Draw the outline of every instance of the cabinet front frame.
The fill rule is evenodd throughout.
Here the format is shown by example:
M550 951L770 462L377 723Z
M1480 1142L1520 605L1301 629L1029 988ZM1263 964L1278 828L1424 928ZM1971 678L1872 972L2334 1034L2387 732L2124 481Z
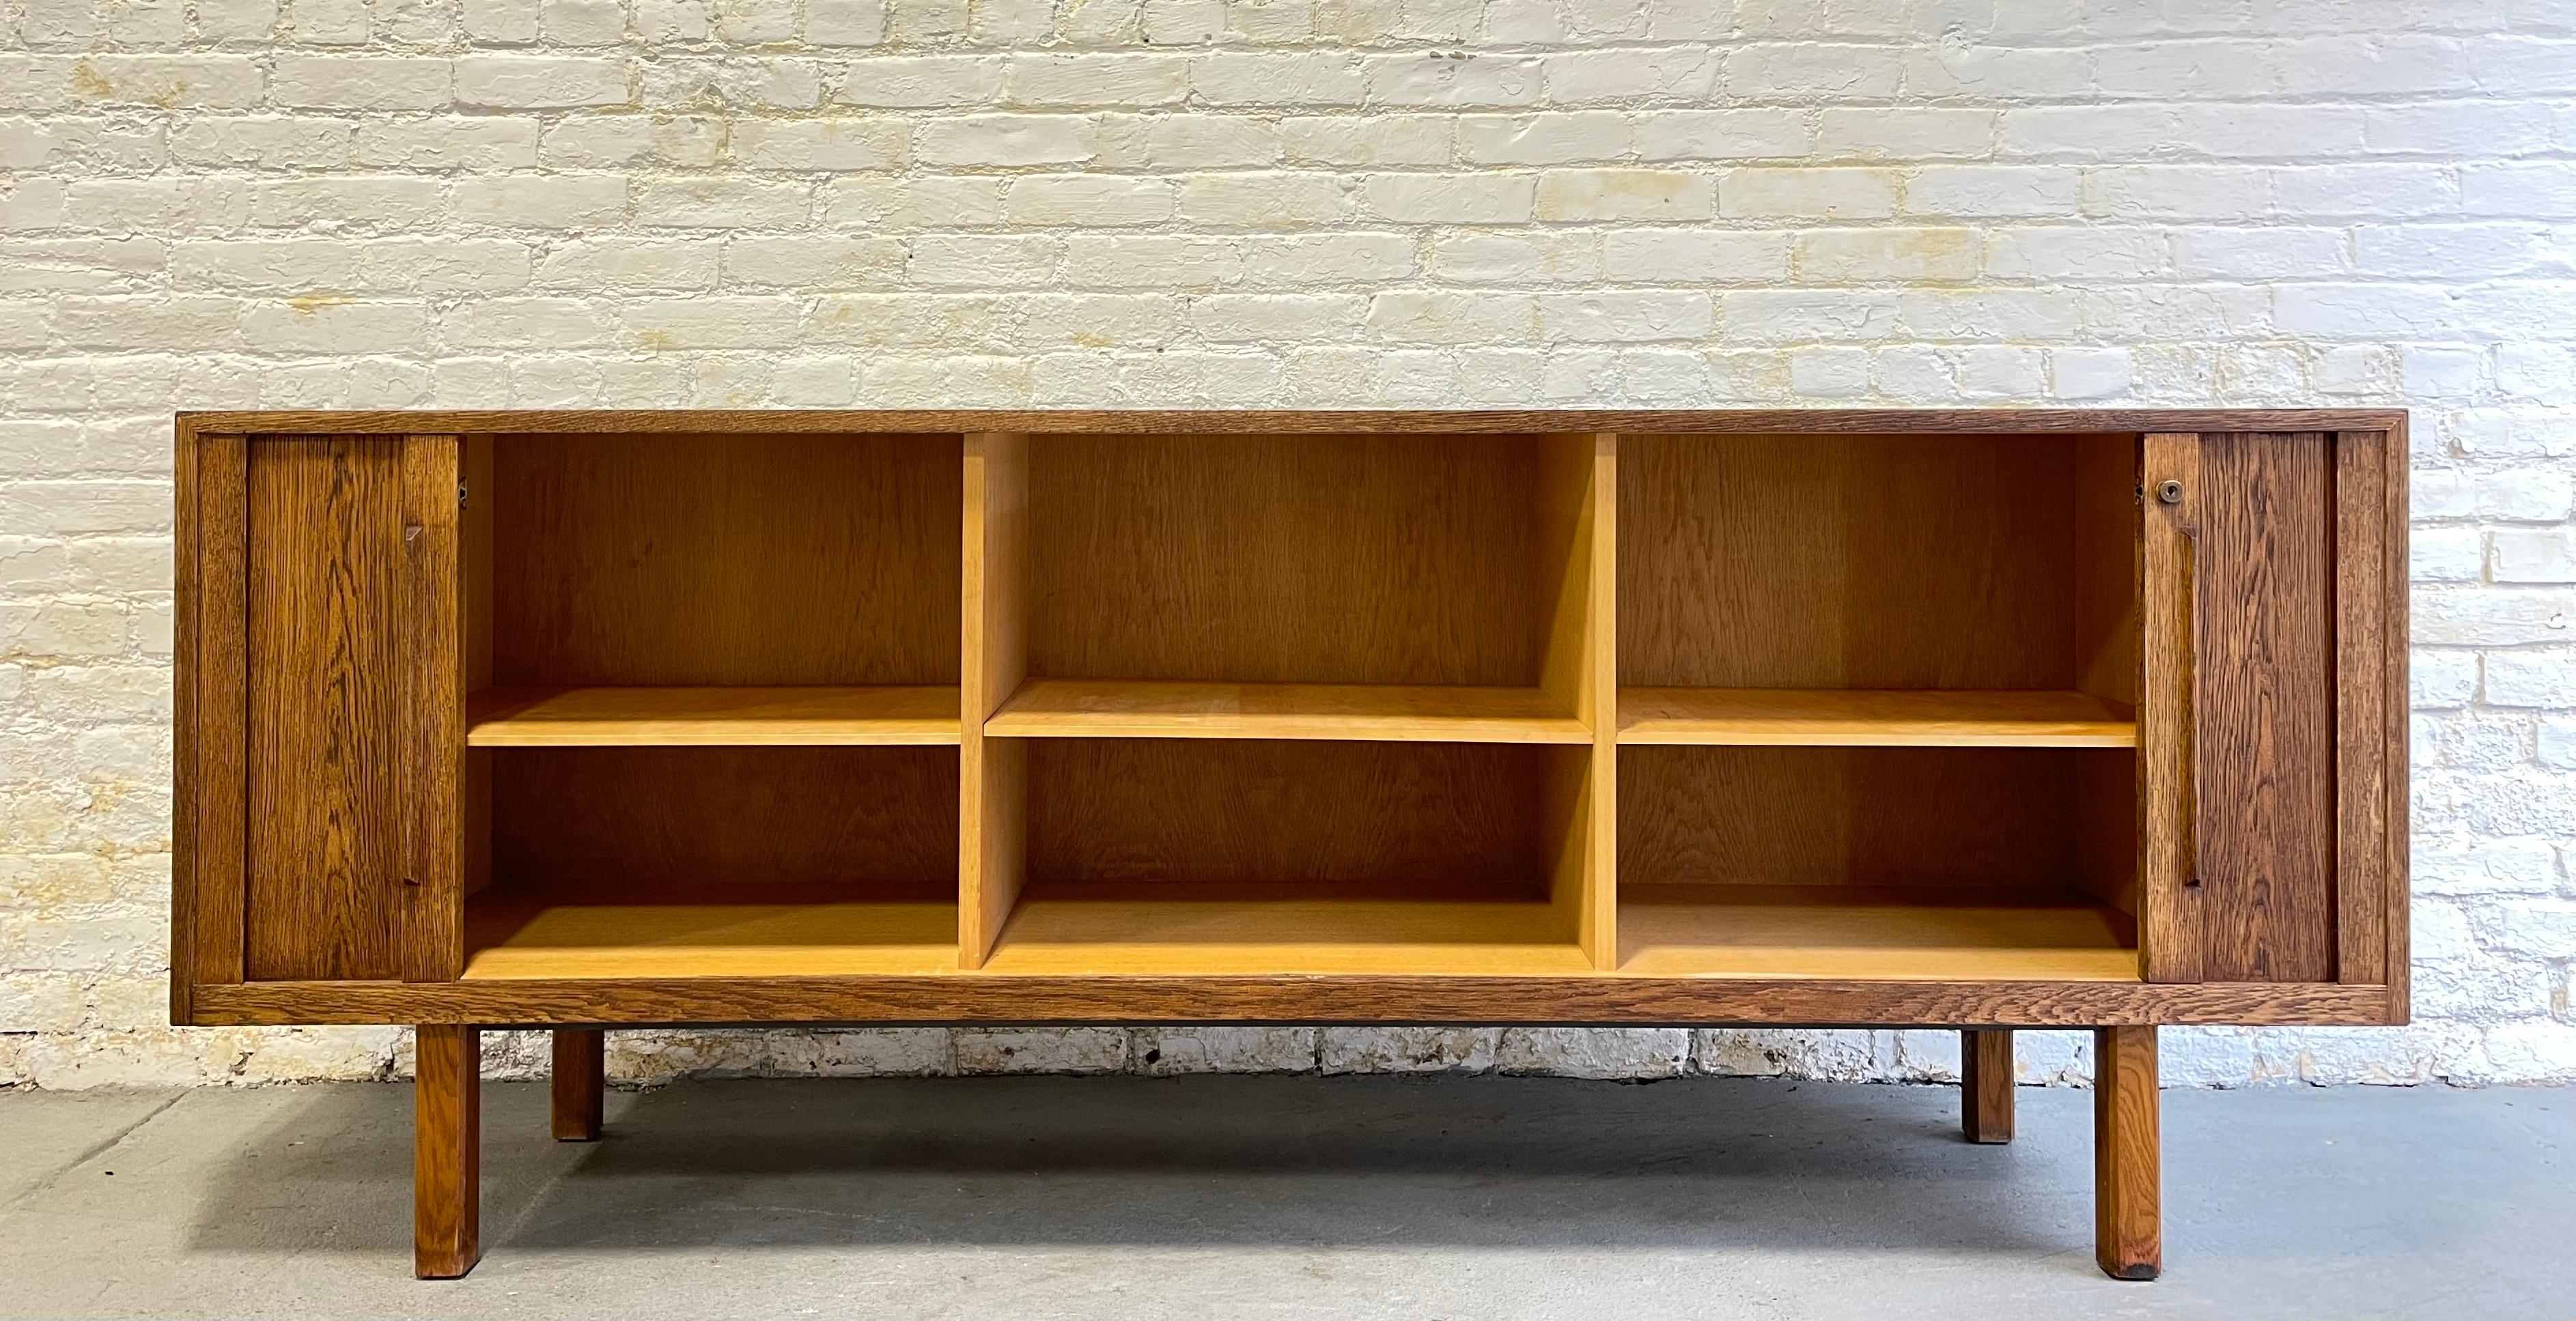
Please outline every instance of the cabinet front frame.
M171 1003L173 1022L190 1024L384 1023L1477 1022L2068 1026L2133 1023L2393 1024L2406 1022L2406 414L2387 410L1797 410L1705 412L398 412L181 414L177 420L177 667ZM588 981L461 981L462 857L463 712L458 518L446 494L463 474L464 436L527 432L939 432L984 438L1061 432L1968 433L2135 433L2144 452L2205 433L2323 432L2330 443L2335 705L2334 981L2209 983L2164 960L2188 937L2156 876L2182 879L2175 858L2154 853L2174 804L2157 796L2152 760L2144 766L2140 938L2148 979L2133 983L1626 977L1609 970L1562 978L1343 976L993 978L653 978ZM405 758L406 796L429 807L406 814L408 890L399 979L250 981L245 978L245 653L248 447L264 436L404 436L404 528L414 556L407 607L423 616L422 644L403 680L412 754ZM2155 558L2153 475L2142 481L2142 560ZM989 943L999 918L989 913L967 937ZM999 699L967 684L969 706ZM2142 691L2142 729L2156 695Z

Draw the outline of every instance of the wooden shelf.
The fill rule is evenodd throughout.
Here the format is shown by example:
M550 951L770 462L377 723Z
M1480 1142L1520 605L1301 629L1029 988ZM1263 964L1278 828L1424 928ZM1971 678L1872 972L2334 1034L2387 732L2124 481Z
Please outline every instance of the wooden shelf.
M1172 887L1170 896L1140 893L1145 887L1062 887L1024 895L983 971L997 975L1147 975L1376 974L1476 976L1580 976L1592 972L1564 914L1541 899L1463 898L1378 898L1336 893L1312 898L1287 889Z
M569 900L478 897L471 907L465 980L576 978L927 975L956 972L957 907L953 902L783 902L616 904ZM704 895L721 895L721 887L708 886Z
M986 735L1020 737L1275 739L1583 744L1592 741L1588 728L1535 688L1440 686L1171 682L1034 679L1023 682L985 726Z
M2124 704L2073 691L1777 689L1643 687L1620 690L1618 742L1628 745L2127 747L2136 745L2135 712Z
M954 745L960 741L960 691L954 686L797 687L700 687L495 688L479 691L469 700L467 743L479 747L790 745Z
M2124 918L2104 906L2081 902L2045 903L2001 897L1992 902L1934 892L1898 903L1884 890L1839 894L1840 887L1672 886L1629 886L1620 900L1621 975L1664 977L2139 982L2138 951L2123 936Z

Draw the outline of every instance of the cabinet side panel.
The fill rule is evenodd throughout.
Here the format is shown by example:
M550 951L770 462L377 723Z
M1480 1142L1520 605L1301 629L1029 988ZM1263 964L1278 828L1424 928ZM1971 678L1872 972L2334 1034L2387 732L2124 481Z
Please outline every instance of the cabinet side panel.
M182 427L176 458L176 719L172 942L172 1021L194 1020L193 986L243 980L242 924L245 811L243 804L245 443L239 435L193 435Z
M2336 593L2335 609L2338 721L2336 740L2339 839L2337 963L2339 980L2360 985L2387 982L2391 922L2403 922L2403 910L2392 900L2392 888L2402 902L2402 870L2392 865L2388 838L2402 820L2405 714L2403 604L2405 520L2402 493L2404 453L2391 451L2390 436L2381 432L2346 432L2334 438Z
M2195 684L2198 840L2203 975L2211 981L2314 981L2334 978L2336 824L2333 449L2323 433L2206 434L2201 445Z
M246 582L246 973L251 979L381 979L401 977L406 758L402 617L410 604L404 533L401 437L258 437L249 447Z

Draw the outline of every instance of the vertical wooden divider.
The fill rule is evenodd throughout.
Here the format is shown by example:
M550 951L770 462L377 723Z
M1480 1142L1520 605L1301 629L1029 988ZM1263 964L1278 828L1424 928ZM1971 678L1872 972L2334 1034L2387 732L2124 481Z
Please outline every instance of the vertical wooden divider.
M1577 715L1593 733L1590 745L1560 749L1551 768L1550 807L1558 832L1552 893L1559 908L1570 910L1575 938L1596 970L1612 970L1619 964L1615 878L1617 693L1615 589L1616 501L1616 435L1609 433L1578 433L1548 437L1543 523L1554 536L1542 544L1564 547L1540 687L1559 708Z
M2139 933L2145 981L2183 984L2202 980L2203 956L2195 878L2199 805L2196 796L2197 569L2200 436L2187 433L2153 433L2145 436L2139 496L2142 537L2140 611L2142 681L2139 705Z
M459 497L465 474L462 445L456 435L413 435L403 441L400 500L405 562L411 590L404 658L410 671L402 688L402 736L406 745L399 962L404 981L450 981L462 974L465 877L467 628Z
M2346 984L2384 984L2390 979L2389 929L2403 922L2392 916L2388 891L2404 870L2392 867L2387 836L2404 819L2403 792L2405 759L2404 722L2391 714L2406 711L2405 644L2404 471L2408 456L2383 432L2342 432L2331 438L2335 554L2334 609L2337 825L2335 979Z
M981 968L993 950L1010 915L1025 875L1026 743L1012 738L986 739L983 726L1026 677L1026 583L1027 436L1009 433L970 433L964 436L960 766L959 959L961 968Z

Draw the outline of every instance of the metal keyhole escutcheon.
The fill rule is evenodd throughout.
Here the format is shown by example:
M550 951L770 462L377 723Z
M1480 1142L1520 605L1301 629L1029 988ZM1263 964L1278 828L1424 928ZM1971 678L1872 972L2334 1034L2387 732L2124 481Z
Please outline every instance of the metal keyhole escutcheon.
M2180 503L2183 495L2183 486L2179 480L2167 479L2158 484L2156 489L2159 500L2163 503L2171 505Z

